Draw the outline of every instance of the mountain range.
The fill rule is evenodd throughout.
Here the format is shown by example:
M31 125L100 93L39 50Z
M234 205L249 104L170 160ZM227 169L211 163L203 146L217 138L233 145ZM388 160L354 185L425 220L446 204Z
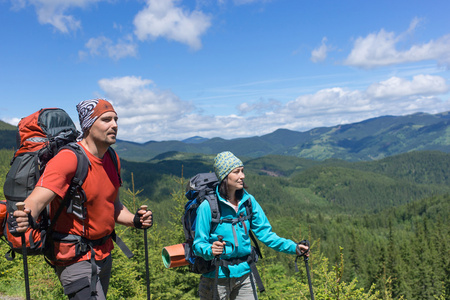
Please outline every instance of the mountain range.
M285 155L318 160L323 160L332 158L350 161L369 161L412 151L427 150L436 150L444 152L450 152L450 111L436 114L419 113L403 116L385 116L369 119L356 123L316 128L303 132L281 129L266 135L226 140L221 138L208 139L197 137L182 141L152 141L141 144L119 140L114 147L121 157L129 160L144 161L154 158L161 154L173 152L198 153L211 155L228 150L239 156L250 158L261 157L267 155Z
M436 150L444 152L450 152L450 111L435 114L419 113L403 116L383 116L365 120L360 122L329 127L321 127L302 132L285 129L279 129L266 135L232 139L213 138L209 139L197 136L181 141L151 141L144 143L137 143L119 139L114 147L119 154L121 158L132 161L147 161L156 158L160 155L177 152L205 154L212 155L222 151L228 150L239 156L250 158L261 157L267 155L284 155L317 160L323 160L332 158L350 161L366 161L375 160L402 153L421 150ZM15 144L15 127L0 121L0 148L13 148Z

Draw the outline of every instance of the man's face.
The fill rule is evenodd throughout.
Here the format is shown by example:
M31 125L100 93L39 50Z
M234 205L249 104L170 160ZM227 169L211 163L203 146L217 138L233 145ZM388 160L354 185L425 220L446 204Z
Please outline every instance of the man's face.
M106 112L99 117L94 123L90 129L89 134L90 138L97 142L103 142L109 145L113 145L116 141L116 137L118 129L118 125L117 122L118 118L115 112Z

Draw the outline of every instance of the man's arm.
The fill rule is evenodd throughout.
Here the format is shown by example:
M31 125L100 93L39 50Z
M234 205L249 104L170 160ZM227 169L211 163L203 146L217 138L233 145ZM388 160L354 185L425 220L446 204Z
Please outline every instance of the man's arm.
M135 227L134 220L136 215L130 212L121 202L118 194L114 203L115 211L115 217L116 223L127 226ZM147 228L153 225L152 218L152 211L138 210L137 214L139 215L139 220L142 225L142 228Z
M29 225L28 214L29 212L35 221L36 221L40 214L47 205L56 197L56 193L46 188L42 187L35 187L35 188L25 201L25 211L20 211L16 210L13 215L16 217L17 227L17 232L25 232Z

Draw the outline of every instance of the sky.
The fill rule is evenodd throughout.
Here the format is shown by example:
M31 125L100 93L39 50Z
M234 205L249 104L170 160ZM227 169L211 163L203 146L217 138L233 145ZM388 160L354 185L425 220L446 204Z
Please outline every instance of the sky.
M62 107L78 125L76 104L83 100L103 98L112 102L119 117L119 139L136 142L181 140L196 136L229 139L264 135L281 128L303 132L318 127L352 123L387 115L399 116L422 112L434 114L450 110L450 1L446 0L341 0L189 0L0 0L0 120L16 125L21 118L45 107Z

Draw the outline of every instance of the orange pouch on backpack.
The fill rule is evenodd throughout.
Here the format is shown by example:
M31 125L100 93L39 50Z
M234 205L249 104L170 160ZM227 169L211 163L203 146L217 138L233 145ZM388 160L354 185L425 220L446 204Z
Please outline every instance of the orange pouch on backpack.
M41 231L41 229L34 229L29 227L24 234L25 236L25 242L27 250L27 255L35 255L42 254L43 252L45 240L45 231ZM13 251L22 254L22 235L16 234L13 235L10 230L10 225L8 221L5 227L5 236L9 244Z
M52 255L54 258L53 260L58 263L70 262L80 257L80 255L76 250L76 244L72 243L68 243L56 241L53 241L52 245L53 251Z
M7 213L6 202L5 200L1 200L0 203L0 237L3 236L4 232L4 231L6 220Z

